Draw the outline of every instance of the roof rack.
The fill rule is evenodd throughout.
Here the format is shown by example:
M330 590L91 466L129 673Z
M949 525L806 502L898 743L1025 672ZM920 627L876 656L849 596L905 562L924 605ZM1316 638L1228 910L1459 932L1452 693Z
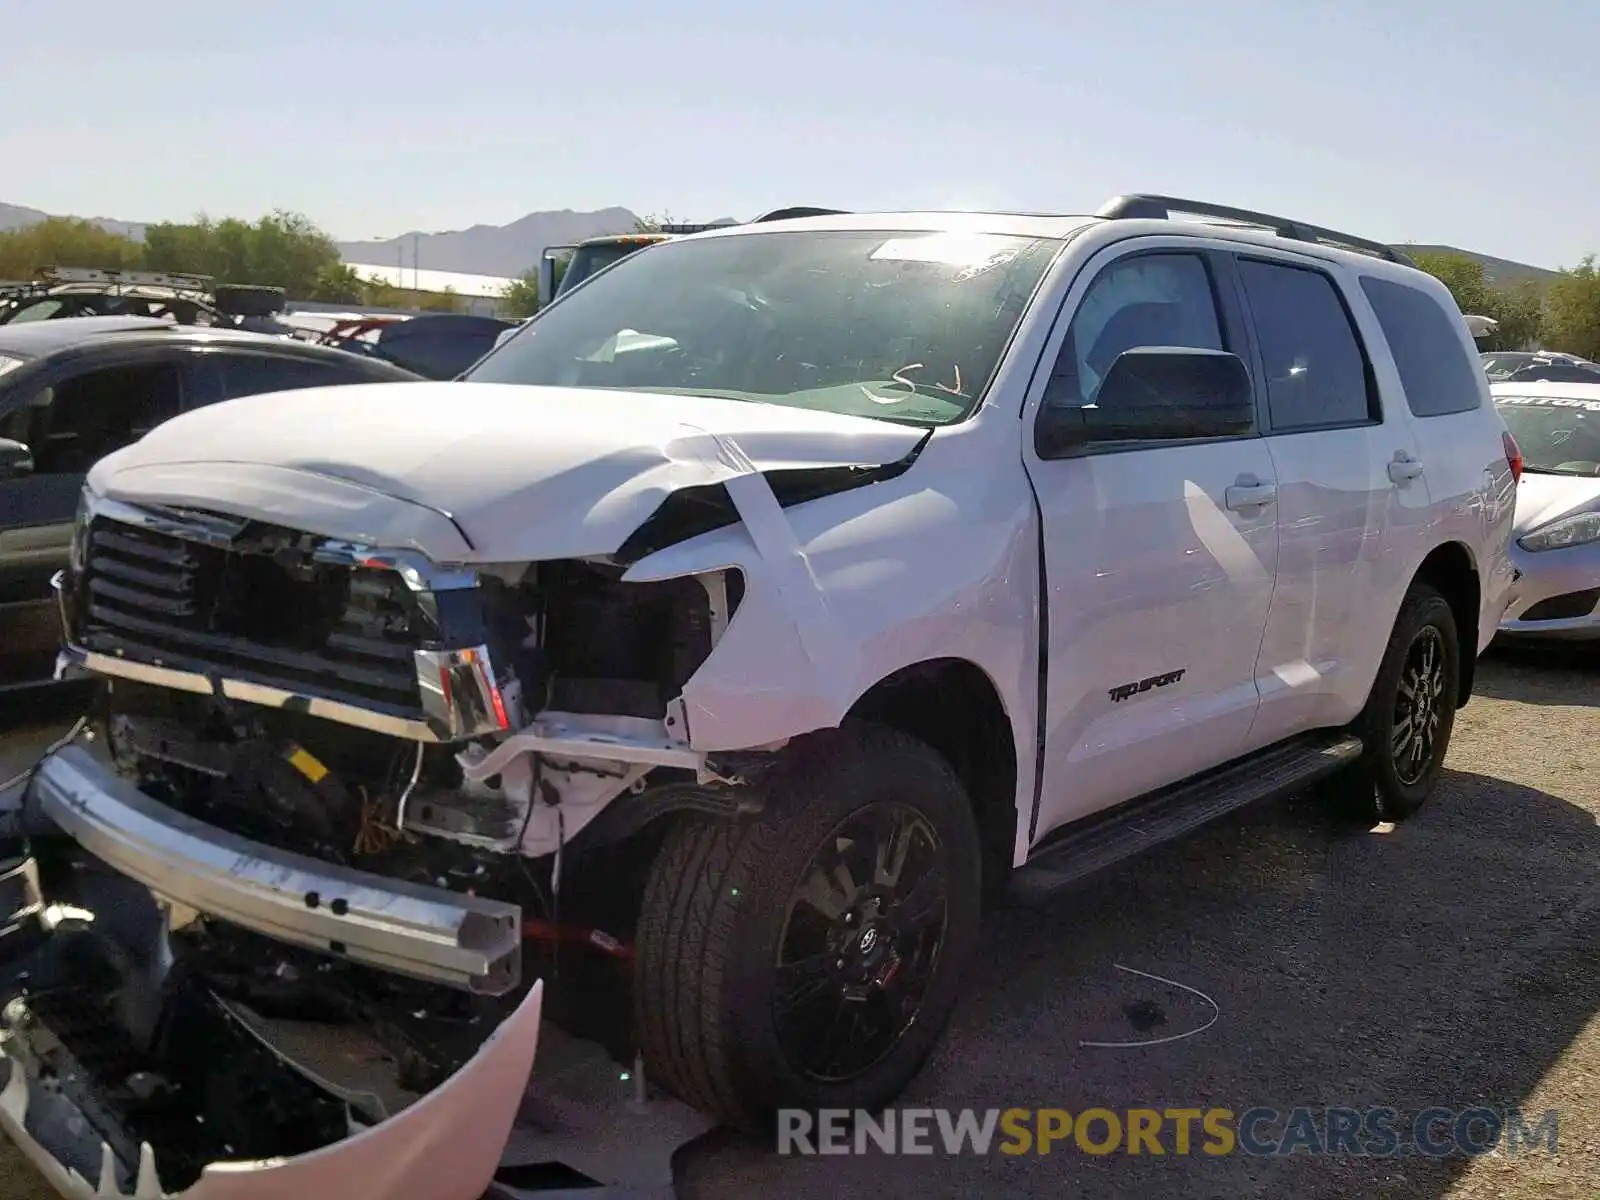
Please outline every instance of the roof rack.
M667 223L659 224L655 229L644 232L656 232L668 235L685 235L703 232L715 229L728 227L733 222L722 221L706 223Z
M792 206L770 211L754 218L750 223L761 223L784 220L836 215L846 215L846 210L809 206Z
M1253 211L1205 202L1150 194L1129 194L1115 197L1100 208L1095 215L1108 220L1131 219L1167 220L1178 214L1206 217L1222 222L1266 229L1288 239L1360 251L1397 264L1415 266L1414 262L1405 254L1386 244L1298 221Z
M211 292L214 280L209 276L132 270L65 267L44 267L38 271L38 280L53 284L101 284L111 286L139 286L160 287L180 291Z

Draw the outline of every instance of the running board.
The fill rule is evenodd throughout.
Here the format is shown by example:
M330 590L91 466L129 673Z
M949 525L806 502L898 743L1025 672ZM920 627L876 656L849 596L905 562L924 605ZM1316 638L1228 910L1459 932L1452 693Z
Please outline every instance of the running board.
M1200 777L1136 800L1108 817L1052 840L1010 875L1007 898L1018 904L1036 903L1097 872L1161 844L1171 842L1245 806L1295 791L1359 759L1363 749L1361 740L1343 732L1327 731L1282 742Z

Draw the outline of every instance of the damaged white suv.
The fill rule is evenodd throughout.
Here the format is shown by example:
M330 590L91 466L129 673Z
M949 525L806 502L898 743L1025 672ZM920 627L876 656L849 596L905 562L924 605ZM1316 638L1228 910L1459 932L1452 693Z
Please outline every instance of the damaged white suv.
M217 1079L242 1032L278 1045L296 1019L358 1027L385 1046L413 1108L450 1081L498 1023L526 1010L536 927L579 922L632 949L630 1033L652 1080L721 1119L757 1127L781 1106L871 1107L890 1100L921 1066L950 1014L987 893L1035 898L1250 801L1338 775L1346 802L1396 820L1420 805L1437 779L1455 715L1507 604L1515 455L1450 294L1387 247L1264 215L1141 195L1119 198L1094 217L958 214L827 215L723 229L645 249L558 300L458 382L314 390L233 401L174 419L93 469L61 591L68 668L110 681L101 725L113 767L72 746L36 772L33 814L160 901L158 948L139 954L84 949L31 995L5 1051L39 1089L41 1029L68 1046L98 1012L78 1105L129 1181L146 1142L170 1187L215 1158L302 1154L413 1109L364 1110L323 1071L261 1071L247 1094ZM159 1004L113 1002L139 972L159 981ZM253 1121L227 1142L225 1104L245 1096ZM183 1029L206 1031L209 1060L183 1050Z

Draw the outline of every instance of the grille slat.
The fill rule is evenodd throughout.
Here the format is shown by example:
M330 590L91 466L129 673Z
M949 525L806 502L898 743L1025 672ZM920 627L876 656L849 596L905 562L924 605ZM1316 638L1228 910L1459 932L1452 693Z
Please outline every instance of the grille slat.
M420 698L412 658L423 644L407 590L397 576L375 569L319 567L280 548L272 557L200 543L100 518L91 528L81 586L84 642L91 648L130 655L162 665L223 674L410 714L420 714Z
M89 589L91 594L135 606L180 617L193 617L196 612L196 604L192 599L185 597L174 597L157 595L124 586L103 578L95 578L89 581Z
M91 538L91 547L134 556L185 568L192 568L199 563L193 548L175 539L155 540L155 535L136 536L104 530L95 530Z
M374 658L411 664L413 651L403 645L397 645L366 634L336 631L328 636L327 646L330 651L342 651L365 658Z
M102 555L96 567L101 575L109 575L126 582L169 591L186 591L193 585L194 577L192 570L173 572L155 570Z
M370 687L401 689L415 684L414 674L400 671L388 672L335 662L321 655L266 646L240 639L182 631L180 638L173 638L174 629L170 625L91 603L90 616L110 625L150 638L173 640L178 650L209 651L208 659L227 657L243 660L257 667L279 668L290 674L312 677L331 676Z

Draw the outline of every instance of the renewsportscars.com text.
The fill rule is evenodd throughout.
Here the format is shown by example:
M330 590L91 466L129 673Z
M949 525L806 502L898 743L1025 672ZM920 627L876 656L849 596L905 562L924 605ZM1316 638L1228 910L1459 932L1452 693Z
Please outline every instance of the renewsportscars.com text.
M1287 1111L1258 1106L1244 1110L1192 1107L1112 1109L1095 1107L1075 1112L1057 1108L962 1109L891 1109L877 1115L858 1110L780 1110L777 1129L779 1153L810 1155L888 1154L1019 1155L1077 1152L1093 1155L1222 1155L1282 1156L1295 1154L1385 1157L1477 1156L1498 1150L1508 1155L1557 1152L1559 1113L1549 1109L1530 1122L1521 1112L1480 1107L1423 1109L1407 1119L1393 1108L1298 1107Z

